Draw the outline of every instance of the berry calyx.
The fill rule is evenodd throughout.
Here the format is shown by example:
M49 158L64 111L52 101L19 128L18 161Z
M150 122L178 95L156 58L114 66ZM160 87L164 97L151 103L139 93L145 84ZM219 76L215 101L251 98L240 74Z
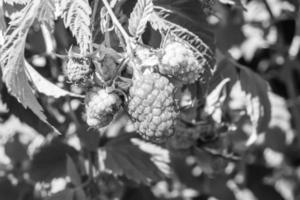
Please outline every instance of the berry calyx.
M185 46L185 45L179 42L171 42L165 46L164 51L159 68L160 73L173 77L181 81L185 84L193 83L199 79L200 75L204 72L204 68L203 67L199 65L199 63L194 55L193 51Z

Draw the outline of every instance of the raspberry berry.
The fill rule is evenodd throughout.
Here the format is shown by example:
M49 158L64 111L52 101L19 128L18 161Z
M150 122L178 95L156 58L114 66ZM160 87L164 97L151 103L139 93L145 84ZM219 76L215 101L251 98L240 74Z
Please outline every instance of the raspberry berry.
M150 140L157 142L161 142L173 134L173 130L177 114L175 111L175 102L173 97L174 91L174 87L167 78L160 75L156 73L153 73L147 70L140 76L138 76L133 79L133 84L129 92L130 93L128 107L128 112L134 121L134 125L138 133L143 137Z
M185 46L185 45L179 42L172 42L167 45L164 49L164 54L161 61L161 65L159 67L159 72L165 75L171 76L181 81L185 84L192 83L198 80L200 76L204 71L204 68L199 65L199 63L194 55L193 51Z
M70 58L69 56L68 62L65 69L65 73L69 81L75 84L81 84L86 83L88 79L92 73L91 62L89 58L83 57L71 56Z
M102 127L106 126L112 121L114 116L119 109L121 104L121 99L117 95L113 93L108 93L105 89L101 89L95 92L93 91L88 93L86 97L85 103L86 111L86 120L88 125L92 127L102 128Z

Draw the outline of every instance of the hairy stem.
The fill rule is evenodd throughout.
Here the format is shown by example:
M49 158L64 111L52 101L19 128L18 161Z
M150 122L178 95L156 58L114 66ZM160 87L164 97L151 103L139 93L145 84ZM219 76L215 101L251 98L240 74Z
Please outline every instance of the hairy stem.
M130 37L124 29L115 15L112 9L111 8L111 7L107 1L108 0L102 0L102 1L108 12L115 26L117 27L121 34L124 38L127 44L127 47L130 43L131 38Z

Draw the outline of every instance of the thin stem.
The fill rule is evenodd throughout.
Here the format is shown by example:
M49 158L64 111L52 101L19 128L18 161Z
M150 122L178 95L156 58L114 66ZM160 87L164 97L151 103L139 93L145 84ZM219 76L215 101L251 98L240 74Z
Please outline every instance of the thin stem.
M92 31L93 32L94 32L95 24L96 15L98 6L99 4L99 0L95 0L94 3L93 8L94 6L92 14L92 29L91 27Z
M263 0L263 4L264 3L269 14L271 18L272 22L276 21L275 20L275 17L272 11L268 2L266 1L268 0Z
M102 0L102 1L108 12L115 26L117 27L121 34L124 38L127 44L127 47L130 43L131 38L130 37L124 29L115 15L108 2L106 1L108 0Z
M209 154L216 157L220 157L230 161L236 162L241 160L241 157L236 156L232 154L227 154L216 151L216 150L204 147L202 148L200 148Z

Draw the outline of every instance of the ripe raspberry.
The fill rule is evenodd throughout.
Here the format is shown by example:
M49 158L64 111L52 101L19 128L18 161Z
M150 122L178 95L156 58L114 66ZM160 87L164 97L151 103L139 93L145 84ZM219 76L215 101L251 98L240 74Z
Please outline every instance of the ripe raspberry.
M185 84L192 83L198 80L200 76L200 74L204 72L204 68L199 65L199 63L194 55L193 51L188 48L183 44L179 42L173 42L169 44L164 48L164 54L161 61L161 65L159 67L159 71L163 74L171 76L181 81Z
M101 89L95 92L93 91L88 93L86 97L85 103L86 107L86 120L88 125L92 127L95 127L100 128L108 125L112 120L114 116L119 109L121 104L121 101L119 97L115 94L111 93L107 93L105 89Z
M71 56L70 58L69 56L68 62L65 69L65 73L69 81L75 84L79 84L86 83L88 79L92 73L93 70L92 69L90 66L91 63L89 58L73 56Z
M130 89L130 94L128 107L128 111L134 121L134 125L138 133L147 139L157 142L161 142L173 134L173 129L175 121L177 114L175 111L175 102L173 96L174 90L174 86L170 83L168 79L156 73L151 73L150 71L146 70L142 75L133 79L133 85Z
M168 144L171 148L176 149L187 149L189 148L195 143L199 136L199 129L196 127L188 127L185 123L178 121L175 127L175 132L168 142Z

